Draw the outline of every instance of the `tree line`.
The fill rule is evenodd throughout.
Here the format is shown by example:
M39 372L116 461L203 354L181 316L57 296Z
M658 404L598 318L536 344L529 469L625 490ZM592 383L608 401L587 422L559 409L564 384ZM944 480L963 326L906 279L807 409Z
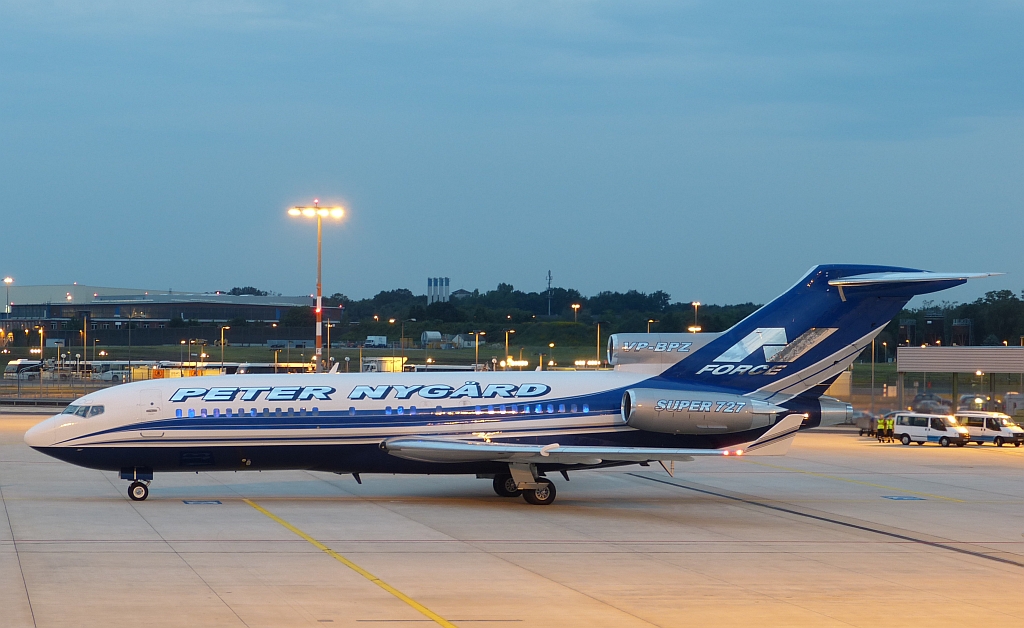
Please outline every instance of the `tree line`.
M360 341L367 335L385 335L397 337L404 321L406 338L418 338L421 331L434 330L452 334L478 330L486 331L489 341L504 340L504 329L515 329L515 342L519 344L543 344L555 342L568 346L596 345L596 324L601 322L603 339L610 333L638 333L648 331L659 333L685 332L695 322L691 302L672 300L669 294L661 290L650 293L633 290L624 292L604 291L589 297L572 288L551 288L549 317L549 295L548 291L528 292L515 289L511 284L501 283L489 291L475 290L464 298L426 304L426 295L416 295L406 288L382 291L370 298L354 300L338 292L325 299L325 317L339 324L333 330L332 339ZM886 326L877 340L894 348L898 345L900 320L914 320L917 324L917 344L923 342L927 318L944 320L942 344L951 345L953 320L970 318L973 328L973 345L1020 345L1024 330L1024 292L1019 295L1007 290L989 292L971 303L926 302L919 308L905 309ZM706 332L722 332L761 307L750 302L730 305L704 304L697 309L697 324ZM300 327L313 325L315 316L312 308L298 307L290 310L283 316L282 325Z

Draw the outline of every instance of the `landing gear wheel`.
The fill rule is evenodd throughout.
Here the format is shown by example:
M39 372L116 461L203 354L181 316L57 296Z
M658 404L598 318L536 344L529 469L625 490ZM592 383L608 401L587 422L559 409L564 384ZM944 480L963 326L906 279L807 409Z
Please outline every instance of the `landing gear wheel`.
M511 475L496 475L493 480L493 489L498 496L505 497L519 497L523 492L519 490L515 481Z
M536 489L527 489L522 492L523 497L526 502L535 505L549 505L554 501L556 494L555 486L548 478L538 478L538 482L544 484L544 487Z
M905 446L907 446L911 444L911 440L909 436L910 435L904 434L901 438L901 443Z
M131 500L136 501L142 501L147 499L149 493L148 486L142 482L136 481L129 486L128 493Z
M1002 437L996 437L994 440L994 444L998 447L1002 447L1004 443L1004 441Z
M943 447L947 447L950 445L950 441L948 437L941 437L939 441L939 444Z

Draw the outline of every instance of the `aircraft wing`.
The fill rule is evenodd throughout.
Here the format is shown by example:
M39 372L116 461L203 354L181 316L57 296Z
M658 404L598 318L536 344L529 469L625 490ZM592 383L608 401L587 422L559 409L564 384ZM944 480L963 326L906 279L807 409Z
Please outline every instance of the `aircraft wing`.
M759 438L744 448L710 449L623 447L562 446L556 443L545 445L511 444L450 439L396 437L383 442L380 447L391 455L410 460L439 463L492 462L595 465L607 462L688 461L700 456L785 455L802 422L804 415L794 414L786 416Z

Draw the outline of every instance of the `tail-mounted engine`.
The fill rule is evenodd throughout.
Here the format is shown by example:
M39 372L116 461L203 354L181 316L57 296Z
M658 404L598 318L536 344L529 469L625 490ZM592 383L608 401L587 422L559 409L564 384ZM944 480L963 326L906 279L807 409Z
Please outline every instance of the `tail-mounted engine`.
M630 426L641 430L674 434L705 434L737 432L773 425L780 415L790 411L769 403L739 395L662 389L639 388L627 390L623 396L621 408L623 421Z

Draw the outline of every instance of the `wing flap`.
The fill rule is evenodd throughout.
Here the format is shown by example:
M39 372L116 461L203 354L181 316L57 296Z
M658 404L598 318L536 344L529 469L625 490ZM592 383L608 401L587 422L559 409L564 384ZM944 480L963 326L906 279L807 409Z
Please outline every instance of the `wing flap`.
M440 463L491 462L593 465L610 462L689 461L696 457L719 456L736 456L746 453L753 455L782 455L786 453L803 419L802 415L789 415L782 419L757 440L744 447L721 449L561 446L557 444L535 445L444 439L398 437L384 441L380 448L392 455L409 460Z

